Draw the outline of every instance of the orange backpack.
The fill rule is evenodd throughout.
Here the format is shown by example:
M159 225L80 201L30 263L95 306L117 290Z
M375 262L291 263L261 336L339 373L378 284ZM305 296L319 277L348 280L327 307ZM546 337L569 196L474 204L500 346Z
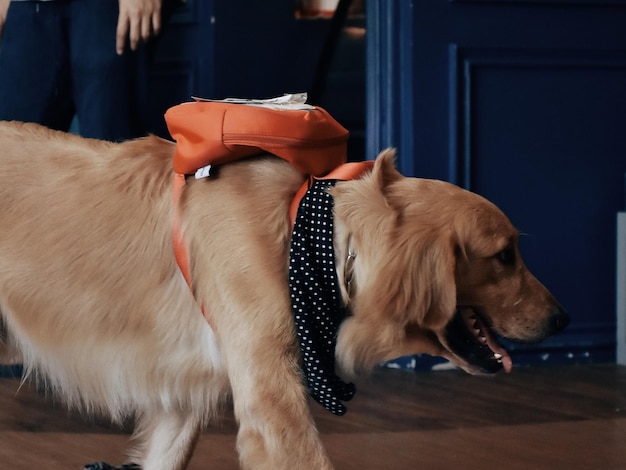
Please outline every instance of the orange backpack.
M186 103L172 107L164 115L171 135L177 143L174 159L174 172L181 174L191 174L208 165L220 165L263 152L267 152L287 160L304 175L322 176L346 161L348 132L323 109L318 107L307 109L274 109L251 105L202 101Z

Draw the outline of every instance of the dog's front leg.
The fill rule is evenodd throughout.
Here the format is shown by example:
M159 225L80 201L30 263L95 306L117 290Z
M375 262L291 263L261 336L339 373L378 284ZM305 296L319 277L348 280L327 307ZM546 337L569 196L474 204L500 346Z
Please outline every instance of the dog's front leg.
M327 457L309 410L305 392L299 382L300 376L292 371L280 370L281 364L265 377L254 373L249 377L232 381L235 411L239 424L237 446L243 468L252 470L307 469L324 470L333 468Z
M83 470L124 470L183 470L187 467L200 432L201 427L200 423L201 417L197 416L190 410L179 410L151 409L151 410L139 413L137 417L138 423L132 438L138 443L129 455L130 461L135 463L115 467L103 462L99 462L86 465Z
M131 455L131 461L140 463L143 470L181 470L187 467L197 440L200 430L200 417L194 415L191 411L154 409L138 416L138 424L134 434L134 439L138 442L138 446Z
M332 468L321 442L309 409L307 395L299 369L299 355L295 345L295 335L292 325L276 325L268 331L263 325L250 325L236 335L239 341L224 341L225 357L233 393L234 406L239 425L237 445L243 469L265 470L304 470L308 469L327 470Z

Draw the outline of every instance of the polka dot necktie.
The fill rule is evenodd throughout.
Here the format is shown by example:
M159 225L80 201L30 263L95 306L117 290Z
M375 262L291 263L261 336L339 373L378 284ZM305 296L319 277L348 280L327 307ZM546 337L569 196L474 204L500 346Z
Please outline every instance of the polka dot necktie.
M335 259L333 241L333 200L326 190L335 184L335 180L316 181L303 198L299 207L292 237L290 254L289 277L292 305L297 333L301 348L303 367L309 392L315 400L333 414L341 416L347 411L341 401L349 401L355 393L355 385L344 383L335 373L335 351L337 331L347 312L342 300L335 267Z

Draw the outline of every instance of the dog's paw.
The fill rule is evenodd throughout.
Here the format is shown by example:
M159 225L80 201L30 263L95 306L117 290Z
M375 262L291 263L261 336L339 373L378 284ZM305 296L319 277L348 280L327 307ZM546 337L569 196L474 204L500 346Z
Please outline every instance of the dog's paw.
M140 466L132 463L124 464L118 467L113 466L104 462L94 462L96 463L91 463L84 466L82 470L141 470Z

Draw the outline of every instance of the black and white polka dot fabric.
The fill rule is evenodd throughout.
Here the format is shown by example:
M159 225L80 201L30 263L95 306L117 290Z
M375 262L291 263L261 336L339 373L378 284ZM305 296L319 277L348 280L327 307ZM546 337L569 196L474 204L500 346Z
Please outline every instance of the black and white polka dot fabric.
M335 267L335 259L333 243L333 201L326 189L335 184L335 180L315 181L302 200L297 215L291 242L289 277L292 305L297 333L301 348L303 367L309 392L314 399L332 413L340 416L346 413L346 407L340 402L349 400L354 396L355 388L353 384L346 384L335 374L335 351L337 331L347 312L342 300Z

